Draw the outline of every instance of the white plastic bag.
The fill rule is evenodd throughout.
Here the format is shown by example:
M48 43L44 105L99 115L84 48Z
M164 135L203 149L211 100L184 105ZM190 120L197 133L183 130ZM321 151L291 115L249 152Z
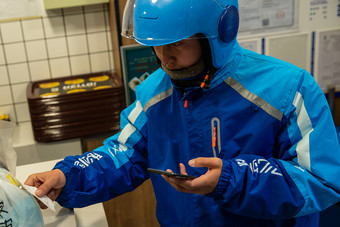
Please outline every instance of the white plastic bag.
M39 205L31 194L23 190L20 182L12 175L6 170L0 167L0 226L23 227L43 227L44 224L41 211Z
M0 168L4 168L8 170L15 176L16 173L17 155L14 149L13 150L12 140L12 136L15 125L14 123L0 120Z

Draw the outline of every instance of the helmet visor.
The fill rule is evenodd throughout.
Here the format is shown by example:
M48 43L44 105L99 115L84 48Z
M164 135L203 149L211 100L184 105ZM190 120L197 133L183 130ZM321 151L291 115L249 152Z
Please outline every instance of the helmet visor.
M204 32L202 29L203 22L201 17L194 10L199 10L196 6L192 6L192 1L187 0L183 1L169 0L165 1L159 0L128 0L124 10L121 35L124 37L134 39L139 43L149 46L155 46L164 45L191 37L196 38L200 36L192 36L199 33L204 34L206 38L210 38L214 36L207 37L207 34L213 34L213 32Z

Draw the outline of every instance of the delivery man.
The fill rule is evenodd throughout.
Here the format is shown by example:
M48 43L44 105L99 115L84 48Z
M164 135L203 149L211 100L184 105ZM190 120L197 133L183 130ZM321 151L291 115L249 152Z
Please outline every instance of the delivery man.
M306 71L288 63L240 48L236 40L239 20L237 0L128 0L124 14L122 35L131 38L144 45L153 47L161 67L136 88L136 101L121 113L121 131L105 141L103 146L81 156L67 157L55 166L53 171L31 175L25 184L38 186L37 196L46 195L66 207L81 207L108 200L136 188L147 179L151 177L157 201L157 219L162 226L318 226L318 212L340 201L340 150L332 117L325 97L312 76ZM166 170L197 177L192 180L180 179L149 173L148 168Z

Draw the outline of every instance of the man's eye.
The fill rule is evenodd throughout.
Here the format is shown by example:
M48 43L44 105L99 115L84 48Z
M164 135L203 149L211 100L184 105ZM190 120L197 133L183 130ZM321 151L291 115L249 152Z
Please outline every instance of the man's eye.
M175 47L182 45L181 44L183 43L181 42L176 42L171 45Z

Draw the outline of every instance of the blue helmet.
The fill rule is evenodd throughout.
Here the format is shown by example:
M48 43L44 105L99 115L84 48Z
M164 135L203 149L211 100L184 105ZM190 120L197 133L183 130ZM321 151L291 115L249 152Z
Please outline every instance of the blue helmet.
M197 34L201 34L209 40L210 47L213 66L218 69L225 64L235 43L239 24L238 9L238 0L128 0L124 11L122 29L122 35L128 38L132 38L142 45L153 46L165 45L185 39Z

